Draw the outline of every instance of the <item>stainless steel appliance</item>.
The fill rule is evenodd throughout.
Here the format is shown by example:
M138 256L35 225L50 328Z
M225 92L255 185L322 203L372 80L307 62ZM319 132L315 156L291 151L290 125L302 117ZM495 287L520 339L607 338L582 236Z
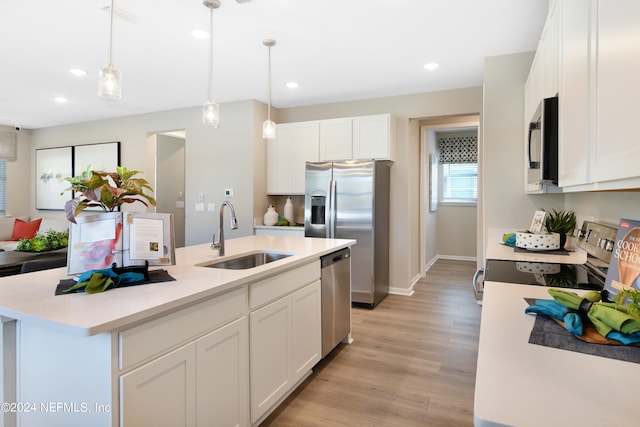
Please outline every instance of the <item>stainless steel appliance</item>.
M372 308L387 296L389 285L389 188L390 166L387 162L372 161L308 162L306 166L305 217L305 236L310 237L356 239L357 243L352 246L351 254L352 273L351 288L352 302Z
M529 124L528 135L527 182L529 184L542 186L543 183L557 185L558 181L558 97L544 98L537 108Z
M587 260L585 264L573 264L532 262L508 260L487 259L484 268L477 271L473 279L473 285L477 300L482 301L482 285L477 282L482 274L484 281L534 285L562 288L572 288L602 290L605 282L616 234L617 228L609 225L586 221L576 233L577 246L587 252Z
M346 248L321 257L321 289L322 347L322 355L323 359L337 344L347 337L350 331L351 289L351 264L350 249Z

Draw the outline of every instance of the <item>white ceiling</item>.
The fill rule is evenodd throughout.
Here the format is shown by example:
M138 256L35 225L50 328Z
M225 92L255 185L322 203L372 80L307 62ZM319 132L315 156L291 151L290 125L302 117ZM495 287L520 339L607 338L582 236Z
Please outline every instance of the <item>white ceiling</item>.
M278 43L272 50L272 105L279 108L478 86L483 83L483 57L535 50L547 12L548 0L250 0L221 0L222 6L214 12L214 75L213 98L218 103L255 99L266 102L267 84L267 49L261 42L272 37ZM114 25L113 65L123 73L123 98L117 101L107 101L97 97L97 71L108 62L109 0L0 0L0 124L36 128L201 105L207 98L209 41L191 37L193 29L209 30L209 11L200 0L115 0L116 19ZM70 68L83 68L88 74L80 78L70 75ZM432 60L441 64L436 71L427 71L422 66ZM296 81L301 86L294 90L284 87L287 81ZM68 102L60 105L53 100L57 96L67 97ZM122 12L131 15L124 20ZM221 122L225 119L222 105Z

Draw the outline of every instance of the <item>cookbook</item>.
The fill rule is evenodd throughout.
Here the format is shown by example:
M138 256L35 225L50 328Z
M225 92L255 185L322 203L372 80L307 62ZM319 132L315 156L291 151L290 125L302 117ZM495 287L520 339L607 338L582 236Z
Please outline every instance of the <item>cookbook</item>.
M631 288L640 289L640 220L621 219L619 225L614 245L605 283L605 289L608 290L610 298L614 297L620 290Z

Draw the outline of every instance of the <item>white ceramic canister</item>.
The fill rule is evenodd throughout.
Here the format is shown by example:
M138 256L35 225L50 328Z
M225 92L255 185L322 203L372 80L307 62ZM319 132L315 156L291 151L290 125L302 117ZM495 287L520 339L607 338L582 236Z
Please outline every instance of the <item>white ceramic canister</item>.
M264 216L264 225L270 226L275 225L278 221L279 214L276 212L275 208L271 205L270 204Z
M289 196L286 200L284 207L284 218L285 218L290 222L294 222L294 206L290 197Z

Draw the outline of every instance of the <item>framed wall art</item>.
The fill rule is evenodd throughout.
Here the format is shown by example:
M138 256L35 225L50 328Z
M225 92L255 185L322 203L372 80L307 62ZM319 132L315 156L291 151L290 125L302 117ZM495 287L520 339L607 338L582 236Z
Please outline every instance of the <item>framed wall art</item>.
M101 143L74 146L74 167L73 176L77 176L83 173L88 168L99 171L106 172L116 171L116 166L120 166L120 141L113 142Z
M41 210L63 210L66 201L72 198L72 192L64 192L65 189L69 187L69 184L64 178L72 176L73 168L73 147L64 147L36 149L36 209Z

